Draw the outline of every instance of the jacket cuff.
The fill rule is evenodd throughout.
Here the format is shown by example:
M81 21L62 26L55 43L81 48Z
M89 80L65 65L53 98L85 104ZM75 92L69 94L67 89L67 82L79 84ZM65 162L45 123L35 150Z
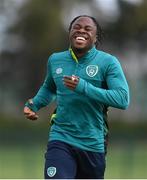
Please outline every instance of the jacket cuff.
M38 110L38 108L33 104L35 103L31 104L27 101L25 104L25 106L26 106L34 112L37 112Z
M80 93L84 93L85 85L86 82L84 82L86 81L80 78L79 81L79 82L76 87L75 92Z

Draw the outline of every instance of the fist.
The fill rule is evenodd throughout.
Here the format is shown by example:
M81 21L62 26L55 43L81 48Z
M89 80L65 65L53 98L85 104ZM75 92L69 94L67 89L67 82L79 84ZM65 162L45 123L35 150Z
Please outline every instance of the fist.
M26 106L24 108L24 114L27 119L32 120L37 120L38 119L38 115L29 108Z
M75 90L76 87L79 82L79 77L73 75L71 76L64 76L63 81L64 85L68 88L72 90Z

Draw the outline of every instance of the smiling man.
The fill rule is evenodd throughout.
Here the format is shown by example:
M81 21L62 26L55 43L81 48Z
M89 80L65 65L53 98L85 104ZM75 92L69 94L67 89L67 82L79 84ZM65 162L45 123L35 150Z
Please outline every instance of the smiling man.
M52 97L56 94L57 106L56 115L54 118L54 122L50 128L48 145L46 154L45 155L45 167L44 174L46 179L96 179L103 179L105 170L105 157L104 142L106 130L105 126L106 122L107 110L109 106L122 109L126 109L129 104L129 90L127 82L120 64L117 58L105 52L100 51L96 49L96 45L101 39L101 29L95 18L86 15L82 15L75 18L71 23L69 27L69 36L70 48L66 51L52 54L49 58L48 63L47 75L43 84L34 98L30 100L25 104L24 113L27 118L31 120L36 120L39 116L35 113L41 108L48 105L52 101Z

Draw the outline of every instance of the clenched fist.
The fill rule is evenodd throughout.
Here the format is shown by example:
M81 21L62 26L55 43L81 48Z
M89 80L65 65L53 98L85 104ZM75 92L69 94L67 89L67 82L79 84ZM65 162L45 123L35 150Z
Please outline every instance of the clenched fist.
M29 108L26 106L24 108L24 114L27 119L32 120L37 120L38 119L38 115Z

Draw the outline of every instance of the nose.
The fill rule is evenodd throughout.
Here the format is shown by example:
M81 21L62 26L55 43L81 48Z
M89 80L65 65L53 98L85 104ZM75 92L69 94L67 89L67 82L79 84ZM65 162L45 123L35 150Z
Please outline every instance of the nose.
M79 31L81 33L85 33L85 31L86 33L85 28L80 28Z

